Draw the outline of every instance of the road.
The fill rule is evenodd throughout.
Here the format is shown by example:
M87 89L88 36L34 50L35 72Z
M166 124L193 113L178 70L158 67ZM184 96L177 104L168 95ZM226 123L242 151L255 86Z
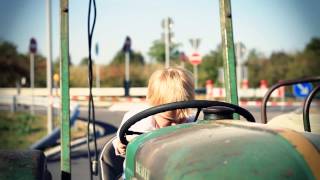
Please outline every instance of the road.
M107 126L107 135L103 137L98 138L97 142L98 152L102 149L102 147L109 139L115 135L116 131L120 124L122 118L125 111L108 111L107 109L103 109L95 109L96 115L96 119L100 121L105 122ZM84 144L72 149L71 154L72 161L71 159L72 167L71 173L72 175L72 179L77 179L81 180L81 179L85 180L90 179L89 172L89 165L87 149L87 145ZM48 168L52 175L53 179L60 179L60 164L59 157L55 157L48 160ZM80 117L87 117L87 109L81 109ZM97 177L93 179L100 179Z
M127 104L123 103L115 107L111 107L110 109L104 108L99 108L95 110L96 114L96 119L105 123L107 128L107 135L99 138L98 137L97 144L99 152L104 144L112 137L115 135L116 130L119 126L123 115L128 109L133 108L137 105L131 103ZM72 166L72 179L76 179L83 180L89 179L89 165L87 155L87 146L88 145L84 144L72 149L72 154L71 152L72 160L71 159ZM60 179L60 165L59 156L48 159L48 167L50 172L52 173L53 179ZM279 108L270 107L268 113L268 120L275 116L280 114L294 110L297 107L287 107L282 110ZM246 107L253 115L257 120L260 120L260 107ZM87 117L87 109L82 107L80 117ZM94 179L99 179L98 177L94 177Z

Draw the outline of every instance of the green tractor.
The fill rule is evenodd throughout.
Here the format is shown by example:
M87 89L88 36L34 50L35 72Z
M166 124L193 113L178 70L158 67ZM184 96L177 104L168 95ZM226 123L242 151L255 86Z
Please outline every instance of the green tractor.
M224 102L200 100L171 103L151 108L137 114L128 120L121 128L119 132L119 137L123 144L128 144L127 151L124 171L126 179L320 179L320 132L300 132L285 128L281 128L268 125L255 123L255 119L250 112L238 106ZM197 108L197 114L194 123L183 124L164 128L140 135L129 144L124 136L134 134L142 134L138 132L133 132L128 129L139 120L158 113L183 108ZM100 159L103 179L112 179L121 176L123 158L109 155L114 151L109 143L104 147ZM234 113L241 115L246 121L231 119ZM198 119L199 112L203 111L203 118Z
M100 154L100 171L102 179L117 179L124 174L126 179L142 179L146 180L163 179L253 179L320 179L320 133L311 129L309 118L309 108L315 93L320 89L319 85L311 92L304 105L303 118L299 118L304 128L300 131L258 123L251 113L238 105L235 65L235 58L232 27L232 20L230 0L220 0L220 16L225 78L226 102L199 100L166 104L148 109L137 114L124 123L119 131L119 136L122 143L127 144L126 159L124 164L124 158L116 156L111 141L104 146ZM71 179L70 136L70 130L69 61L68 0L60 0L61 44L61 100L62 104L61 121L61 179ZM3 152L4 156L0 158L5 163L0 163L0 177L8 177L12 179L49 179L50 176L46 168L46 160L42 153L37 151L32 153L15 153ZM196 109L196 115L193 123L182 124L163 128L143 134L129 130L132 125L146 117L162 112L185 108L191 108ZM266 110L266 104L269 94L267 94L262 104L262 114L261 119L263 123L267 123ZM128 144L125 135L141 134ZM320 82L320 77L303 80L297 82ZM273 87L287 85L294 82L289 81ZM95 168L90 169L90 172L97 167L96 159L92 164ZM93 28L88 37L92 38ZM239 120L239 115L243 117L244 120ZM89 102L93 104L92 97ZM273 91L272 87L268 93Z

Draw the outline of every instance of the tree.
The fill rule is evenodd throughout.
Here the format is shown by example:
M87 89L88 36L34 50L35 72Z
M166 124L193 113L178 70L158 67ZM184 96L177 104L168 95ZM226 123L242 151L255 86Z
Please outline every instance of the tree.
M20 83L22 77L27 78L27 82L26 86L30 86L30 59L29 55L21 54L17 52L16 46L9 42L0 42L0 62L1 64L0 69L1 73L0 84L1 87L14 87L18 83ZM46 87L46 62L44 57L40 54L35 54L35 77L34 81L36 87Z
M313 38L306 46L303 52L297 53L294 58L294 60L292 64L290 64L290 71L288 71L288 78L292 78L290 79L297 78L315 76L319 76L320 74L319 68L320 66L320 39L318 38Z
M312 38L310 42L306 45L304 52L312 52L320 56L320 38L315 38L317 37L313 38Z
M131 51L130 56L130 64L143 65L145 64L144 58L142 54L139 52ZM125 54L121 49L120 52L119 50L113 59L111 63L113 65L115 65L124 64L125 60Z
M260 81L263 78L261 77L263 70L263 68L267 62L265 58L263 58L261 53L260 53L255 49L253 49L249 51L248 57L246 63L245 63L248 68L248 76L249 86L252 87L259 87Z
M263 72L263 75L260 76L264 79L267 79L270 84L274 84L280 81L281 80L287 79L288 77L287 75L289 71L293 71L294 70L289 68L291 67L289 65L293 63L294 58L290 55L289 55L284 52L276 52L272 53L269 59L262 72Z
M82 66L87 66L89 62L89 58L87 57L83 57L85 58L82 58L79 65ZM94 63L94 62L93 61L93 63Z
M165 63L165 45L163 41L159 40L155 40L149 50L148 55L157 62L160 63ZM179 63L179 53L180 55L179 49L178 49L180 45L175 43L171 43L170 48L170 59L172 62L170 63L177 64Z
M210 51L209 54L205 55L203 58L202 62L199 66L199 84L200 86L204 86L206 82L206 80L213 80L217 85L217 82L219 82L218 72L219 68L223 67L222 49L220 45L213 51Z
M16 83L20 81L22 77L28 77L29 70L28 63L26 56L20 55L17 51L16 46L11 43L7 42L0 42L0 62L1 64L0 69L1 73L0 80L0 86L3 87L12 87L16 86Z

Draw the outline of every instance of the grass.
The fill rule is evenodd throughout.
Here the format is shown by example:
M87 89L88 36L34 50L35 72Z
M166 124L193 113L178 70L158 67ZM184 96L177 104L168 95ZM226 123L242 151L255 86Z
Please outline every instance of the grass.
M3 110L0 114L0 149L26 149L32 144L41 138L46 135L46 117L44 116L31 115L27 113L19 113L3 112Z
M26 149L30 147L34 143L42 138L47 135L47 126L46 128L47 121L47 117L43 115L31 115L30 113L22 112L18 112L14 113L2 111L0 113L0 149L10 149L8 150L17 149ZM71 139L75 139L86 136L86 122L77 121L71 130ZM54 121L54 126L56 127L60 125L59 118L55 117L53 121Z

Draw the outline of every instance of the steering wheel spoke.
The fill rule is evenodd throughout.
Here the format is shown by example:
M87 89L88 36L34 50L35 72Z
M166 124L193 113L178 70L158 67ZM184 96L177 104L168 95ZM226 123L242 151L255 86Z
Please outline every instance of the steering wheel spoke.
M139 135L143 134L143 132L139 132L133 131L128 130L126 133L126 135Z

